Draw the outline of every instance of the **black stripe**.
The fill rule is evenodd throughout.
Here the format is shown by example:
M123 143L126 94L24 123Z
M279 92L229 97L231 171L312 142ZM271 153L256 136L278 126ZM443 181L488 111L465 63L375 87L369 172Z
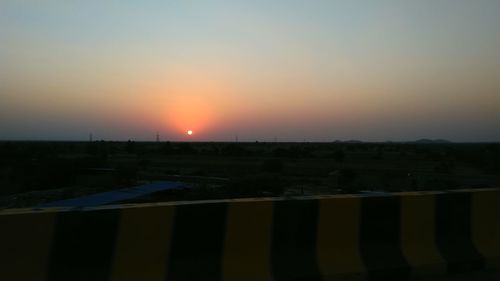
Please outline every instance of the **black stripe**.
M437 195L436 216L436 229L437 245L442 255L446 260L448 264L448 272L453 273L464 272L483 268L484 263L484 259L474 246L471 237L471 193L464 193L450 193Z
M223 243L225 236L227 209L227 203L212 203L210 204L182 205L176 207L175 212L174 229L167 271L167 280L175 281L186 280L222 280L222 265Z
M400 198L397 196L388 196L386 197L366 197L362 199L360 237L360 246L362 259L367 269L368 280L397 280L408 279L410 276L410 267L403 254L401 249L400 236Z
M103 280L108 280L113 253L117 223L119 214L119 210L102 210L98 211L87 211L67 212L59 213L56 220L54 239L49 266L48 281L54 281L59 280L63 281L72 280L92 280L96 281Z
M318 205L317 200L299 200L295 201L278 201L274 203L273 222L272 253L272 265L274 280L321 280L320 274L317 261L316 248L317 233Z

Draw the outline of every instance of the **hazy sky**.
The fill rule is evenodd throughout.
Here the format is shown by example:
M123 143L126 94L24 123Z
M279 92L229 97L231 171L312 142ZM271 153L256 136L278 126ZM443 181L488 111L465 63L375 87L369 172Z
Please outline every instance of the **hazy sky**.
M157 130L165 140L234 140L236 134L240 140L323 141L354 139L373 141L442 138L458 141L500 141L500 0L420 0L314 1L310 0L186 1L34 1L2 0L0 4L0 139L86 139L90 131L98 139L119 139L154 140ZM193 137L187 137L185 131L194 130Z

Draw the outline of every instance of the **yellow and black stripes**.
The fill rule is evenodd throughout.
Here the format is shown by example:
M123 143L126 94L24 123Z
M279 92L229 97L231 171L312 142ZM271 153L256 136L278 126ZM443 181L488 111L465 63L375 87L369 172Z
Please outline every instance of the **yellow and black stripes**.
M223 280L228 280L251 281L257 280L262 281L269 281L273 280L271 265L271 258L270 251L272 243L273 223L273 201L257 201L233 202L228 204L228 212L226 224L226 235L224 241L223 276Z
M354 196L338 196L340 197L323 198L318 200L319 204L317 242L316 248L317 252L319 270L324 279L339 280L360 280L366 270L362 258L360 248L360 228L361 206L361 198Z
M361 255L366 269L368 280L398 280L407 279L410 275L410 268L408 263L402 252L401 245L400 228L400 198L397 196L379 196L377 197L366 197L362 199L361 210L360 239L360 245Z
M471 218L472 239L476 248L485 258L485 266L490 267L500 267L500 190L485 190L481 192L471 192L471 213L472 211Z
M164 281L166 276L168 260L168 254L170 251L174 214L175 209L174 206L160 206L158 207L153 207L131 208L123 209L118 224L118 231L116 238L113 262L111 270L110 281L134 281L138 280L159 281Z
M318 207L317 200L289 200L285 201L276 201L274 205L273 226L271 256L273 279L278 281L285 280L321 280L321 276L318 268L316 243L317 237L317 229Z
M19 280L38 281L42 281L47 280L48 263L52 249L55 218L58 213L50 212L28 212L17 214L8 214L0 215L0 280L10 280L15 281Z
M423 196L417 193L408 193L400 197L401 203L401 249L403 254L412 270L412 276L416 277L424 275L441 275L446 273L446 262L438 248L436 238L436 225L435 210L436 201L434 195L427 195Z
M167 280L222 280L222 267L223 249L226 224L227 208L227 203L223 202L217 203L181 205L176 207L174 218L174 225L168 263Z
M49 257L48 280L60 281L71 280L88 280L101 281L108 280L112 263L118 219L121 211L115 209L108 210L81 212L65 212L59 213L56 219L54 231L54 239L51 253Z
M436 234L437 244L441 253L447 262L448 272L454 273L479 269L483 267L484 260L473 243L471 236L471 193L451 193L449 194L438 194L436 197Z
M228 200L184 203L127 205L85 210L5 211L0 214L0 280L22 281L83 280L129 281L136 280L153 281L212 280L217 281L264 280L401 280L423 275L454 273L478 269L488 266L500 266L500 189L452 192L402 193L392 195L367 197L351 195L315 197L286 200L262 199Z

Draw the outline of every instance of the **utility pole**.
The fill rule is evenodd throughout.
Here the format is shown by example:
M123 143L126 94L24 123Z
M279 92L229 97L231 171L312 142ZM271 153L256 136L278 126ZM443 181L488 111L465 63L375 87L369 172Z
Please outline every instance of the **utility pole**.
M160 137L159 132L157 132L156 137L156 142L160 142Z
M93 134L91 133L89 133L89 142L93 142Z

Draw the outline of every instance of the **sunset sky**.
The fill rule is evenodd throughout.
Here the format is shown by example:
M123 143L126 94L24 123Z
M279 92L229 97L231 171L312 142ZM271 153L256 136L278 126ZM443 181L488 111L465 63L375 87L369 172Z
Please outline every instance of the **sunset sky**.
M187 1L37 1L4 0L0 2L0 140L86 140L92 131L94 139L117 140L154 140L158 131L163 140L232 141L237 134L239 141L326 141L355 139L369 141L403 141L424 138L441 138L456 141L500 141L500 1L494 0L375 0L315 1L309 0Z

